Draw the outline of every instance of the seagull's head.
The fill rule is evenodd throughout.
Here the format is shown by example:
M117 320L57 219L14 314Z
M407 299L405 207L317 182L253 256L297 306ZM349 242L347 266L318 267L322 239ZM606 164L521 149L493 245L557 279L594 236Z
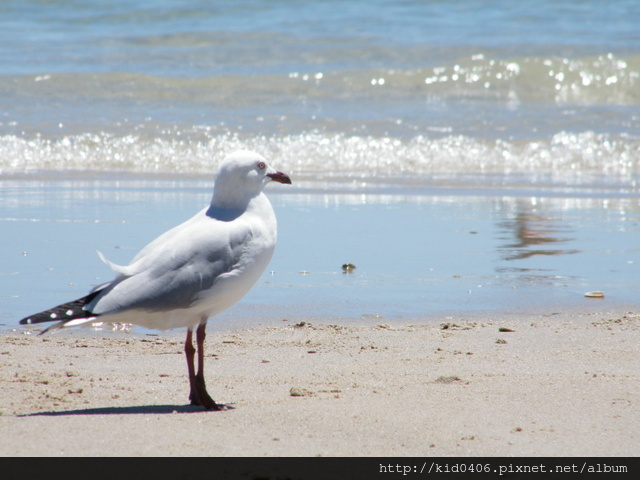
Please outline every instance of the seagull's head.
M267 183L273 181L284 184L292 184L289 176L269 166L265 158L256 152L245 150L241 150L228 155L220 165L216 176L214 192L219 201L227 200L231 202L235 199L258 195Z

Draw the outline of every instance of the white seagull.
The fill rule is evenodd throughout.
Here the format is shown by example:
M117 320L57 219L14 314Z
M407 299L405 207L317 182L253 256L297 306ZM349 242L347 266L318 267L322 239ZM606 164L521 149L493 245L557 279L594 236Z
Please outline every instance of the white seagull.
M34 324L53 321L58 322L41 333L98 321L136 324L146 328L163 330L187 326L185 346L190 386L190 403L214 410L222 409L207 393L203 370L205 329L208 318L229 308L243 297L259 278L270 261L276 244L276 218L272 207L262 188L272 181L291 185L290 177L270 167L261 155L250 151L237 151L224 159L217 172L211 203L190 219L159 236L136 255L128 266L115 265L99 254L117 275L112 281L97 287L86 296L22 319L19 324ZM198 369L196 374L194 362L195 349L191 340L194 328L197 336Z

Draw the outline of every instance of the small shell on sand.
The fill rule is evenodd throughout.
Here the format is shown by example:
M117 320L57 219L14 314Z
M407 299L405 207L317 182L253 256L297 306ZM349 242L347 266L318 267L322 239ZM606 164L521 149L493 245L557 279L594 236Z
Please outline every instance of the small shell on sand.
M591 291L585 293L584 296L588 298L602 298L605 296L603 291Z

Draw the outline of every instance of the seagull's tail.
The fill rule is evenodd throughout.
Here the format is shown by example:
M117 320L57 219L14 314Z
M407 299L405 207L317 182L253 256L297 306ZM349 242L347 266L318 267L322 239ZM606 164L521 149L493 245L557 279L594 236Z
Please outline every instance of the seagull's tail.
M86 296L76 300L59 305L45 311L27 317L18 322L22 325L29 325L46 322L56 321L58 322L40 333L42 334L54 331L62 328L76 326L91 322L99 316L85 310L83 307L94 299L102 290L98 289Z

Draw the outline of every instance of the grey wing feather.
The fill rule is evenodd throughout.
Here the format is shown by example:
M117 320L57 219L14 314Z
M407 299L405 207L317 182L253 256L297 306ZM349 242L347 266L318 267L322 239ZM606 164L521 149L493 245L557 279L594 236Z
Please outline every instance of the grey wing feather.
M87 308L91 312L102 315L137 309L149 311L157 311L187 308L197 301L200 293L212 287L219 276L232 270L238 262L243 251L243 245L251 235L251 230L243 223L230 224L207 219L199 222L189 221L164 234L146 247L135 258L131 265L120 269L120 273Z

